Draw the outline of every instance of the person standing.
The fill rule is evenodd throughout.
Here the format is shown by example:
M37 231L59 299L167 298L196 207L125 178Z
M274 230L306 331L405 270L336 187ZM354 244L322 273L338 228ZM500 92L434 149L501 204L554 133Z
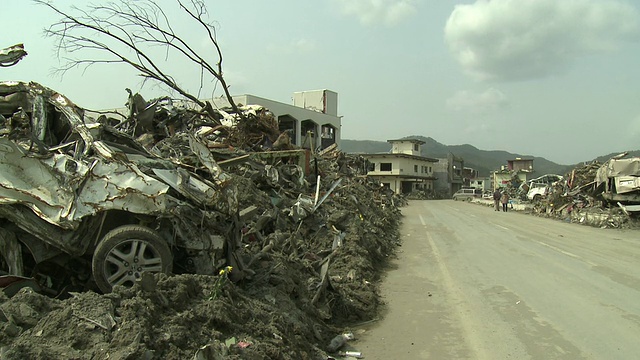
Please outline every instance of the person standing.
M506 191L504 191L501 197L502 208L503 212L507 212L509 199L509 196Z
M500 200L502 195L499 189L497 187L493 194L494 205L495 207L495 211L500 211Z

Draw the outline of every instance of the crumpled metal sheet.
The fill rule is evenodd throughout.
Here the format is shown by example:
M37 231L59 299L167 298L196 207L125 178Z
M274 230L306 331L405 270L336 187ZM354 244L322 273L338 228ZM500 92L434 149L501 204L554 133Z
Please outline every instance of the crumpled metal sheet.
M50 223L55 224L67 229L75 228L76 226L71 219L75 201L75 193L71 183L85 177L88 171L88 167L74 161L63 155L56 155L44 160L26 156L26 152L6 137L1 137L0 142L0 204L23 204L28 207L42 218ZM70 182L63 181L67 175L71 178Z
M615 184L616 194L622 194L626 193L633 192L640 190L640 177L632 176L618 176L614 178Z
M604 163L597 171L595 179L598 185L608 181L608 179L620 176L640 176L640 157L633 157L635 158L621 159L611 159Z
M24 44L17 44L0 50L0 67L8 67L16 64L23 58L28 54L24 49Z
M90 165L62 154L55 154L47 158L41 159L27 156L24 150L6 138L0 138L0 204L24 204L46 221L65 229L76 229L82 218L105 210L120 209L139 214L158 214L165 210L167 200L165 196L169 186L143 173L134 165L129 163L111 162L95 159Z

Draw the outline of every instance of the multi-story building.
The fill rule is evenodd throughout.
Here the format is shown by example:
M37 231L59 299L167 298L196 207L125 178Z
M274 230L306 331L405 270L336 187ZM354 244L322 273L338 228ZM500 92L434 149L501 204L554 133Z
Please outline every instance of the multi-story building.
M268 109L278 121L280 132L288 131L293 144L304 148L323 149L335 143L340 149L341 129L341 122L342 116L338 116L338 94L330 90L317 90L297 92L293 93L293 104L287 104L249 94L237 95L232 97L236 105L259 105ZM215 106L220 107L230 106L226 98L215 98L214 102Z
M437 192L445 194L449 197L454 193L459 190L465 185L464 179L464 159L453 154L449 153L446 158L439 158L437 164L435 164L434 176L436 176L437 180L435 184L435 188Z
M369 166L367 176L375 178L398 194L411 192L415 190L433 190L434 186L433 182L437 179L434 175L434 165L439 160L421 156L421 147L425 142L420 140L412 139L404 139L400 140L388 140L392 145L391 153L361 154L369 161Z

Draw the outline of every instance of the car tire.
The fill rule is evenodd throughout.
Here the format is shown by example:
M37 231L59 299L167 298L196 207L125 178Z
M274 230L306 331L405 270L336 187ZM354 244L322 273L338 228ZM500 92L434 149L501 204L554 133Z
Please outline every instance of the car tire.
M541 196L540 194L536 194L537 195L534 195L532 200L534 201L532 202L537 202L541 200Z
M136 280L140 278L143 272L161 273L170 274L172 270L173 256L167 243L154 231L146 227L138 225L125 225L109 231L98 244L94 252L92 263L92 271L95 283L102 292L109 293L115 285L133 286Z

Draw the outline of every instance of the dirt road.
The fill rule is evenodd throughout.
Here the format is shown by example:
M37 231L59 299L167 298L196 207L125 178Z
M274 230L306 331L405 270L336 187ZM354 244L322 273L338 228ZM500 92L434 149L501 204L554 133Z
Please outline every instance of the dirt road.
M382 284L382 295L388 306L383 319L369 326L352 345L368 359L637 359L640 349L640 232L593 228L517 213L497 213L489 207L447 200L443 201L414 201L403 209L403 246Z

